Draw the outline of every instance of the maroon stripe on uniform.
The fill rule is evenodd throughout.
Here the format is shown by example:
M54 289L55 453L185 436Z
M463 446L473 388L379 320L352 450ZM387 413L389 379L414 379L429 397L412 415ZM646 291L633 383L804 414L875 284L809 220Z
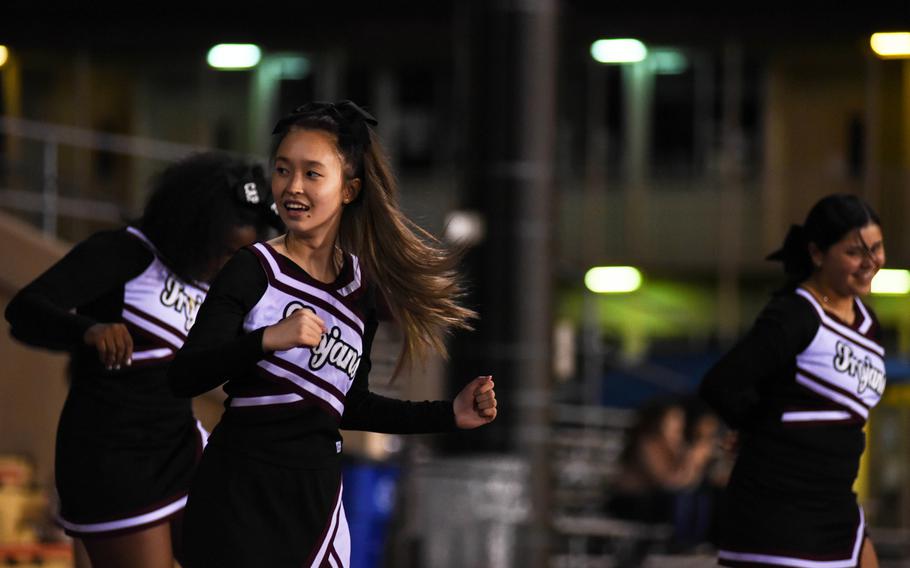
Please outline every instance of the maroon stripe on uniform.
M807 378L823 386L848 397L866 408L871 408L871 406L858 397L858 395L829 382L808 371L801 367L797 367L797 372L803 375Z
M269 354L264 357L265 360L287 371L295 374L321 388L329 392L343 404L344 404L347 395L330 383L319 377L313 373L293 363L278 357L273 354Z
M328 312L334 317L343 322L352 329L360 330L361 328L365 328L365 323L361 321L359 324L352 320L335 306L328 302L298 289L281 282L277 279L268 262L264 257L262 252L255 248L250 249L257 255L269 281L269 285L289 295L319 307ZM346 302L338 302L343 304L347 307Z
M294 393L303 396L305 400L308 400L328 412L331 416L340 421L342 415L331 404L320 397L310 392L280 376L272 373L265 369L257 366L257 374L265 379L275 381L280 381L290 386ZM241 407L231 407L234 408L243 408Z
M339 478L339 484L334 503L322 533L316 541L313 549L310 553L304 565L306 567L310 567L316 559L316 557L322 544L328 535L329 529L331 526L333 516L336 512L341 495L341 481Z
M334 528L330 539L327 545L325 554L322 561L320 562L320 566L327 566L331 568L331 566L328 562L328 557L334 553L333 544L337 535L340 523L340 518L341 508L336 505Z
M87 525L94 525L103 523L114 522L139 516L156 511L169 505L181 499L187 495L187 491L184 490L171 495L171 496L154 502L154 503L123 513L102 517L73 519L61 514L61 517L67 522L72 524Z
M132 313L132 314L158 326L176 335L185 341L187 337L187 333L179 330L159 319L130 305L124 304L123 309L128 312Z
M348 286L354 279L353 261L349 260L349 255L345 254L345 262L340 275L336 282L327 284L319 281L314 278L290 259L276 250L269 244L264 242L262 243L278 266L282 273L293 280L329 292L333 292ZM301 274L298 276L294 273Z
M826 323L822 320L819 324L823 327L846 340L878 355L883 356L884 352L884 348L871 339L855 330L850 329L864 341L861 341L856 338L852 338L834 327Z

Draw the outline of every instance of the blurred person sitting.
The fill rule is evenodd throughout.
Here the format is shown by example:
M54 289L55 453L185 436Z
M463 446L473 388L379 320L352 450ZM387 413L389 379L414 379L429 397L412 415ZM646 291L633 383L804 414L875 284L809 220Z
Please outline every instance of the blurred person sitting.
M652 524L673 523L674 496L677 491L697 485L701 481L715 445L714 439L711 435L698 437L689 444L686 439L686 417L684 407L677 401L656 400L646 405L640 410L635 424L628 433L625 446L620 456L619 472L615 479L607 506L608 513L621 519Z
M685 439L690 448L703 447L711 448L699 479L677 493L674 502L674 548L680 550L691 550L707 543L714 544L718 513L724 488L727 482L734 459L733 447L736 443L730 439L731 432L708 406L694 396L684 404L686 416Z

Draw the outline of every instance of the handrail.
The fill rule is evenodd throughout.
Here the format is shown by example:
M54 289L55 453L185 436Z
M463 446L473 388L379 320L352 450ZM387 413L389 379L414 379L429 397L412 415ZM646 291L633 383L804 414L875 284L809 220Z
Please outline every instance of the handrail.
M167 161L178 160L192 153L210 151L209 147L162 141L143 137L108 133L82 128L6 116L0 116L0 132L29 139L103 151Z
M59 146L66 146L169 162L180 160L191 154L210 151L211 147L170 142L144 137L103 132L77 127L0 115L0 134L40 142L43 146L42 172L40 193L19 188L0 188L0 198L6 207L20 211L41 213L41 225L45 234L56 237L58 216L62 214L73 218L119 222L123 216L123 208L116 203L78 197L60 197L58 185ZM263 161L260 156L243 155L245 159ZM230 155L242 156L235 152L224 152Z

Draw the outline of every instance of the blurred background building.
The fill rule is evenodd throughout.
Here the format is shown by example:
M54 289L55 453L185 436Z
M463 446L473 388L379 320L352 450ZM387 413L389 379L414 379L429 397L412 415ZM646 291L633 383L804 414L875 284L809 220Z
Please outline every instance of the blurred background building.
M453 337L451 362L435 362L390 385L387 380L397 350L394 331L386 331L372 382L380 390L412 399L448 396L473 375L493 373L502 410L496 424L469 434L408 439L352 434L349 478L362 497L348 505L365 544L354 566L602 566L711 561L708 531L683 546L676 527L617 521L604 511L624 440L639 407L656 397L687 397L710 364L747 327L782 278L779 266L763 261L820 196L837 191L862 195L882 214L890 268L910 266L910 63L876 56L869 44L873 32L910 31L908 2L849 3L773 1L750 4L520 0L409 2L393 1L199 8L164 2L108 11L21 5L5 7L0 23L0 138L0 298L1 304L77 241L100 229L118 226L140 214L150 177L167 163L193 151L212 148L266 159L271 126L278 117L307 100L352 99L373 111L402 183L402 204L411 217L436 234L469 247L465 262L473 305L482 313L475 332ZM886 330L889 388L869 427L870 441L858 486L884 566L910 556L910 289L870 298ZM0 336L0 453L26 457L36 474L26 490L52 491L53 433L66 390L64 358L27 349ZM585 276L594 266L626 266L640 283L606 295L589 291ZM223 43L254 45L248 67L226 70L211 48ZM638 39L615 62L596 61L616 57L591 46L599 39ZM218 395L198 401L210 426L218 418ZM49 530L19 540L52 540Z

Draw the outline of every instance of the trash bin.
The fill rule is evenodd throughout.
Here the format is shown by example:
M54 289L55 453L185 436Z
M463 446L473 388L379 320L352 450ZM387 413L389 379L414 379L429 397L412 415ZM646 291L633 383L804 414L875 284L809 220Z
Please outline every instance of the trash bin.
M396 501L400 468L394 464L357 461L349 463L343 467L343 501L350 532L352 545L351 558L351 568L379 568L382 564L386 540L389 533L389 525Z

